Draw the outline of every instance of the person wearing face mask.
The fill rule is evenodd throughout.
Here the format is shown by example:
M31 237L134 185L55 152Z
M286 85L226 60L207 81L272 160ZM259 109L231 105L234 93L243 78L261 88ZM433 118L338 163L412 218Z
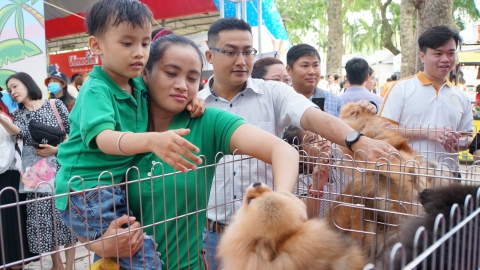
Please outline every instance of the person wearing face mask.
M69 94L68 89L67 79L66 75L62 72L54 71L46 78L44 82L48 89L49 93L49 99L58 99L62 101L67 108L70 113L72 109L76 99Z

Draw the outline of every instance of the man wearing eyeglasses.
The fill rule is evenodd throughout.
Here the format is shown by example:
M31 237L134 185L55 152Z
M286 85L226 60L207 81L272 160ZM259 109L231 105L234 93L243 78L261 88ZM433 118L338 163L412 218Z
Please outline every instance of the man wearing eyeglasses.
M294 125L318 134L333 142L347 147L353 150L362 149L370 159L375 160L381 157L387 157L389 152L393 147L382 141L373 140L352 129L339 119L322 111L314 104L302 95L297 93L289 86L280 82L259 80L250 78L256 52L253 46L253 39L251 29L247 22L234 18L225 18L217 21L210 26L208 33L208 43L210 50L206 51L206 57L209 63L213 65L214 74L209 80L205 88L197 96L203 98L208 106L219 108L242 117L248 122L280 137L287 126ZM253 182L263 182L272 187L274 182L271 167L264 163L252 159L240 160L241 156L225 156L216 168L216 174L211 190L207 216L207 228L209 233L205 243L208 254L210 269L216 269L215 254L215 246L225 226L231 219L234 210L239 208L247 187ZM366 102L367 109L375 110L374 106ZM294 185L289 191L293 192Z

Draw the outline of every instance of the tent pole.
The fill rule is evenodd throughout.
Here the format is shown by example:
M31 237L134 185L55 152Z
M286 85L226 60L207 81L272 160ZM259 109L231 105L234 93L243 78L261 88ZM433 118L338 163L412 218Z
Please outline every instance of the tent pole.
M226 0L219 0L220 12L220 18L224 18L225 16L224 5L224 1Z
M262 47L261 49L262 39L262 33L261 35L262 29L262 0L257 0L258 8L257 6L258 18L258 49L259 57L261 57L262 53Z
M244 20L246 23L247 19L247 11L246 0L241 0L241 4L242 8L241 7L242 13L242 18L241 16L242 20Z
M237 19L241 19L241 4L240 2L236 2L235 4L236 8L236 17Z

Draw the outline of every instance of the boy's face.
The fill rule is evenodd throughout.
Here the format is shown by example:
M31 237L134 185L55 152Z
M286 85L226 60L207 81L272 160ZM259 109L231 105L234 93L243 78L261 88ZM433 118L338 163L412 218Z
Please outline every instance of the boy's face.
M102 68L120 87L124 87L129 78L135 78L141 75L141 73L148 59L150 51L151 33L151 25L146 25L140 28L134 28L125 21L116 27L110 25L104 35L99 37L93 36L89 37L89 44L92 51L96 54L100 56L102 63Z

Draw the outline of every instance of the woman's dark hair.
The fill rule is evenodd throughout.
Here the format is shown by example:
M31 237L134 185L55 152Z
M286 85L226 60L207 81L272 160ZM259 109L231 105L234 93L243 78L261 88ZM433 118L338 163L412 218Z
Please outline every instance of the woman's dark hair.
M426 53L427 49L428 48L432 49L436 49L446 44L449 40L453 38L457 47L461 39L458 30L442 25L444 26L435 26L427 30L423 33L421 35L418 39L418 45L421 52Z
M321 61L320 55L316 49L310 45L306 44L299 44L292 47L288 50L286 58L287 64L289 67L293 69L293 65L300 57L307 56L314 56L318 57L319 61Z
M169 28L161 27L160 28L153 30L151 34L151 39L153 40L156 35L161 31Z
M202 70L203 68L203 55L196 44L194 42L187 38L166 31L166 35L161 36L156 39L152 41L150 48L150 55L148 60L145 66L147 72L150 72L157 62L162 59L164 55L166 50L172 45L179 45L190 46L195 49L198 55L201 60Z
M371 76L374 72L374 71L370 66L369 69L368 76Z
M281 64L283 67L283 62L280 60L276 58L272 57L267 57L260 59L255 62L252 70L251 77L254 78L263 79L264 77L268 72L268 68L273 65L277 64Z
M70 81L70 83L74 82L77 77L81 75L82 74L76 73L74 73L71 78Z
M116 27L122 23L126 22L134 28L140 28L150 24L153 20L153 16L148 6L141 2L136 0L99 0L90 5L86 11L85 20L87 31L90 36L103 36L110 25Z
M77 90L78 91L77 85L78 86L82 86L84 81L85 75L86 74L80 74L75 78L74 83L74 85Z
M480 84L476 86L476 92L479 93L480 93Z
M21 72L14 74L7 78L5 84L8 85L8 83L11 79L15 79L19 80L22 84L24 84L26 88L28 93L28 97L32 100L40 100L42 97L42 93L40 89L31 76L26 73L22 72ZM24 107L23 103L19 103L19 107L20 109Z
M332 75L334 76L334 80L337 81L339 79L339 75L337 74Z
M223 18L216 21L210 26L207 33L208 45L210 47L215 46L219 39L219 33L223 31L230 30L238 30L247 31L252 34L251 26L246 22L240 19L231 17L229 18Z

